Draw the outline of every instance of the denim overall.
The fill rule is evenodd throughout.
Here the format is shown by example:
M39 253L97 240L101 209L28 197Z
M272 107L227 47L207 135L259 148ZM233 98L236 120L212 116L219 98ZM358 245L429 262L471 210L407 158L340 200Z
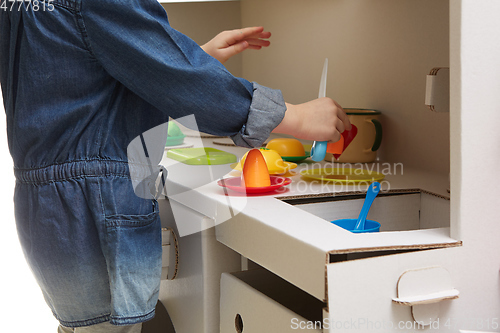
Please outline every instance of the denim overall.
M169 120L193 114L201 131L213 134L231 136L236 144L248 147L259 146L284 117L285 107L281 92L233 76L215 59L208 55L190 39L170 27L164 10L157 0L27 0L23 2L6 2L9 8L0 8L0 79L6 113L9 148L15 165L16 186L14 200L18 234L27 260L53 313L62 325L70 327L86 326L108 321L116 325L127 325L145 321L153 317L160 284L161 260L160 222L157 201L136 196L131 182L127 157L127 145L142 133Z

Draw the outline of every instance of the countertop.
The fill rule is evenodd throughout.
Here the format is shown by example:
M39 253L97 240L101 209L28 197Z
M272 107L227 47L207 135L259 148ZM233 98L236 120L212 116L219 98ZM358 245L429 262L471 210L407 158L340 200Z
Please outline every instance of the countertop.
M292 179L292 183L282 190L265 195L246 195L226 190L217 184L217 180L222 177L235 176L241 174L232 169L229 164L207 166L187 165L166 157L166 152L161 162L168 170L167 194L169 198L213 219L216 225L239 213L250 219L259 221L279 230L306 239L309 232L315 246L326 252L337 249L377 247L377 244L386 244L380 238L389 237L394 238L391 232L374 235L355 235L284 202L278 198L314 195L340 195L350 192L366 191L368 185L350 186L328 182L308 181L299 174L300 170L308 168L337 167L338 165L326 161L301 163L286 176ZM399 164L379 163L364 165L369 169L378 170L387 175L382 182L381 193L388 190L422 189L446 197L450 196L447 192L448 181L446 177L411 169L404 169ZM409 240L400 239L400 243L405 244L411 243L446 242L455 241L449 238L449 230L424 230L417 230ZM249 149L233 146L223 146L212 143L221 139L186 137L186 142L196 147L211 147L235 154L239 160ZM339 235L338 241L332 242L332 236ZM424 240L415 239L420 232ZM308 227L304 229L304 220L307 220Z

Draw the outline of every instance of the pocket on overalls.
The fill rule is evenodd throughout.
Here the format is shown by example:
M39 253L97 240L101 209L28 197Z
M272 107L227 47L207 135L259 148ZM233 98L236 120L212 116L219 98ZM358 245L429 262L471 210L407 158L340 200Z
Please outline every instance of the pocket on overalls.
M154 310L159 289L161 273L161 225L157 200L139 198L134 193L130 180L126 178L104 179L101 183L101 198L104 209L104 238L103 251L107 262L112 298L112 318L116 319L143 316Z

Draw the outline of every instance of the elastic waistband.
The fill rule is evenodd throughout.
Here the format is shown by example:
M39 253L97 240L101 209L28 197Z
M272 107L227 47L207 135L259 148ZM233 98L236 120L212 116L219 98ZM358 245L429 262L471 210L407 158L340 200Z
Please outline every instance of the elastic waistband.
M127 162L102 160L101 160L86 160L82 161L76 161L59 164L50 165L45 167L29 169L14 168L14 174L17 181L23 183L29 183L38 184L84 177L99 177L116 175L130 177L129 166Z

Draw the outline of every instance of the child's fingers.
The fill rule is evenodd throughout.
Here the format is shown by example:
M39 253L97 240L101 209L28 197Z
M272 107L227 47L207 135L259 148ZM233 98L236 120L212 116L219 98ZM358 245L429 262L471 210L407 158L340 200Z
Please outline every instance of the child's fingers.
M250 38L246 39L246 40L249 44L253 46L257 46L266 47L270 45L270 41L258 39Z

